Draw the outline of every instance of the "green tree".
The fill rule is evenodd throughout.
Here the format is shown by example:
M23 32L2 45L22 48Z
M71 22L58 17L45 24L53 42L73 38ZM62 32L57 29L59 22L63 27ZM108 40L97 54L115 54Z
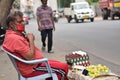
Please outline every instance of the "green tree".
M13 5L14 0L0 0L0 24L3 26L5 26L5 21L9 13L11 8L12 8L12 3Z
M92 0L85 0L91 5L92 5Z
M70 7L71 0L62 0L64 1L63 4L64 2L64 7Z
M75 1L76 0L57 0L58 5L58 9L59 8L69 7L71 5L69 4Z
M13 7L17 9L20 9L20 0L15 0L13 4Z

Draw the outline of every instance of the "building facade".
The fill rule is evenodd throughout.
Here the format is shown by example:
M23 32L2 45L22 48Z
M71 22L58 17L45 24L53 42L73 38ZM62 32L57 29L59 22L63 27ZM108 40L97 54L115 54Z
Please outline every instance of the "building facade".
M36 15L36 11L37 7L39 7L41 4L41 0L20 0L20 10L23 12L27 12L28 14L32 13L32 14ZM61 8L60 3L61 5L60 0L48 0L48 6L49 6L54 10L58 10L58 8ZM85 0L72 0L70 1L75 2L83 1Z
M20 0L20 10L23 12L31 13L32 11L35 15L36 13L37 6L38 8L41 4L41 0ZM57 10L57 0L48 0L48 6L51 6L53 10Z

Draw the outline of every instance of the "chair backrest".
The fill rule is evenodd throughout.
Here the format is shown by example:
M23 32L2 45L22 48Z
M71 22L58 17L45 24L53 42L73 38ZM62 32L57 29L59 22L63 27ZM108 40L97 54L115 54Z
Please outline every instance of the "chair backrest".
M17 60L27 64L37 64L37 63L45 62L48 73L46 73L45 75L41 75L41 76L44 76L42 78L44 77L44 78L53 77L53 80L58 80L57 75L55 73L52 73L51 67L50 66L48 62L48 59L47 58L39 59L38 60L24 60L12 54L13 54L7 51L2 46L1 48L4 52L7 53L8 56L8 55L13 65L13 64L18 73L18 78L19 78L19 80L26 80L23 76L21 76L21 73L19 72L17 65L16 65L15 58ZM33 76L32 78L27 79L27 80L34 80ZM20 79L21 77L22 79ZM37 76L38 77L38 76ZM35 78L36 79L36 78ZM38 78L37 79L38 79ZM41 78L40 79L41 79Z
M19 75L20 73L18 69L17 65L15 61L15 57L19 59L20 59L20 58L12 54L7 51L1 46L1 48L6 54L7 52L7 54L11 61L13 65L18 73Z

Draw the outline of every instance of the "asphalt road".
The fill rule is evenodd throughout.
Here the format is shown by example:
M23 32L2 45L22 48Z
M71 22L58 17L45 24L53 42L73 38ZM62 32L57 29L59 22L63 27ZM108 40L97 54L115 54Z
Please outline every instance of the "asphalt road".
M73 50L81 49L91 53L102 58L106 60L114 63L120 65L120 58L119 60L120 54L119 55L120 49L120 34L119 36L120 32L120 20L111 21L111 20L106 21L100 20L96 20L96 21L92 23L88 21L87 21L83 23L79 23L77 24L73 22L69 24L64 21L61 25L61 23L59 23L56 25L57 29L55 34L55 38L57 39L56 41L61 39L61 42L65 42L66 44L70 44L72 45L68 46L72 48L72 46L74 47Z

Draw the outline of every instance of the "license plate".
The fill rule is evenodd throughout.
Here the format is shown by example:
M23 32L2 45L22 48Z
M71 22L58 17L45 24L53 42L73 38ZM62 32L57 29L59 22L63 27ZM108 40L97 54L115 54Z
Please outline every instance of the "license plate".
M90 17L86 15L84 16L82 17L84 18L88 18Z

